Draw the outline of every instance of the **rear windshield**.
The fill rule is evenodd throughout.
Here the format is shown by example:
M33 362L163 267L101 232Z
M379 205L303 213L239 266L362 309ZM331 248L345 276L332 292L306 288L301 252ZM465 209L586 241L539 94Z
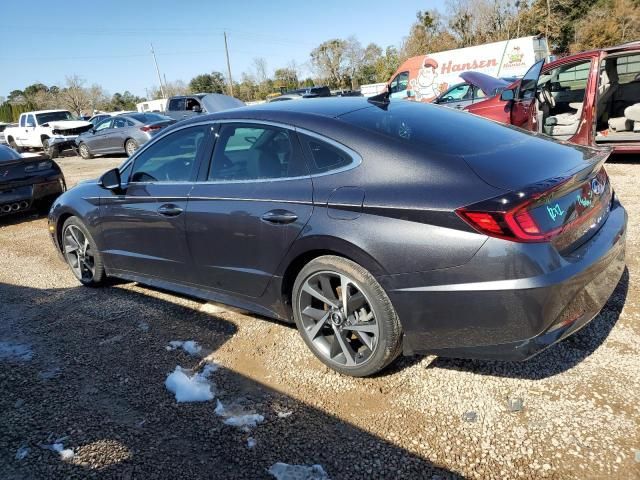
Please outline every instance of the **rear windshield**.
M171 118L166 116L154 113L140 113L136 114L131 114L127 115L127 116L139 121L143 123L150 123L162 121L171 120Z
M50 122L55 121L59 121L74 120L74 118L70 112L66 111L60 111L56 112L52 112L36 114L36 116L39 125Z
M17 153L12 149L5 146L0 145L0 164L5 163L12 161L17 160L21 158L19 154Z
M455 135L455 129L450 125L445 126L439 125L430 108L437 108L409 102L392 101L390 105L385 108L371 107L357 110L340 116L339 118L353 125L374 131L378 133L415 144L416 143L432 144L437 137L439 143L445 143Z

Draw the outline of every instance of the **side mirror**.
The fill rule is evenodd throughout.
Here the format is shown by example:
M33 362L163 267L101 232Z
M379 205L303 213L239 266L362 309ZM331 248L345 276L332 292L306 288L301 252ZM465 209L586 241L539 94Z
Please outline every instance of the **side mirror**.
M411 90L407 90L406 93L407 98L413 98L415 95L413 91Z
M192 107L192 112L196 113L200 113L202 112L202 108L200 106L196 105Z
M512 89L507 89L502 91L500 95L500 99L503 101L513 101L515 97L514 92Z
M120 172L118 168L114 168L104 173L100 178L98 184L102 187L106 189L113 190L117 190L121 188L121 179Z

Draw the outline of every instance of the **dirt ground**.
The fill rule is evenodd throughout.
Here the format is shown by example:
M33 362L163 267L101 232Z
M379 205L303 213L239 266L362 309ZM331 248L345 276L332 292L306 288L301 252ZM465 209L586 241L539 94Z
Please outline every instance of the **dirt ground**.
M375 379L353 379L331 372L311 355L293 327L238 311L124 282L99 290L81 287L54 251L47 232L46 218L30 215L0 221L0 478L271 478L266 470L277 462L304 465L320 464L331 478L471 478L632 479L640 476L640 159L625 159L607 165L616 193L628 210L627 271L602 313L581 332L525 363L477 362L428 357L403 358ZM210 377L216 400L199 403L178 403L164 385L166 377L178 366L196 371L208 359L221 365ZM70 186L119 164L123 158L82 159L67 156L59 161ZM227 408L263 415L265 421L246 431L225 423L215 411L218 399ZM196 340L205 350L196 356L166 347L173 340ZM73 456L53 451L54 444L73 451Z

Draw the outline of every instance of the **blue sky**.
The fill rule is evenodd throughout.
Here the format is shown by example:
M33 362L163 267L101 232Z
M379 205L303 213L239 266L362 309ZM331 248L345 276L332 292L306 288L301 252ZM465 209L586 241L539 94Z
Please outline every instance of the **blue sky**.
M271 1L226 0L222 1L115 0L99 2L68 0L58 2L30 0L26 9L23 1L4 2L2 17L8 20L3 22L0 55L0 96L6 96L11 91L38 82L50 85L64 83L65 76L75 74L85 79L87 84L98 83L110 93L127 90L144 97L146 89L158 84L149 44L153 42L161 72L170 81L180 79L187 82L195 75L215 70L226 72L223 32L227 30L233 78L239 80L241 72L251 70L254 57L265 57L270 72L294 60L300 65L308 64L310 51L324 40L355 35L363 45L373 41L382 46L399 45L415 19L415 12L437 6L443 9L442 2L431 0L405 0L401 3L375 0L326 0L314 2L275 0Z

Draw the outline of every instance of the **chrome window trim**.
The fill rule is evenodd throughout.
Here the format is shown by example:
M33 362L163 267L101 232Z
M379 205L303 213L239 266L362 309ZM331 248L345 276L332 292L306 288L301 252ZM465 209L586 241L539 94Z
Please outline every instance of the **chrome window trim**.
M337 169L319 173L292 177L267 178L265 179L194 181L176 182L130 182L129 185L144 185L155 184L168 185L175 184L182 185L186 183L191 183L195 185L235 184L252 183L278 182L314 178L341 173L358 167L362 162L362 156L350 148L330 138L315 132L289 124L273 121L259 120L240 118L228 119L210 120L192 123L173 129L169 132L165 132L156 137L153 142L148 142L131 157L120 166L121 172L152 144L173 133L191 127L205 125L209 125L212 131L216 124L235 123L245 123L270 126L281 128L303 134L317 139L330 145L342 151L349 156L353 160L349 164Z

